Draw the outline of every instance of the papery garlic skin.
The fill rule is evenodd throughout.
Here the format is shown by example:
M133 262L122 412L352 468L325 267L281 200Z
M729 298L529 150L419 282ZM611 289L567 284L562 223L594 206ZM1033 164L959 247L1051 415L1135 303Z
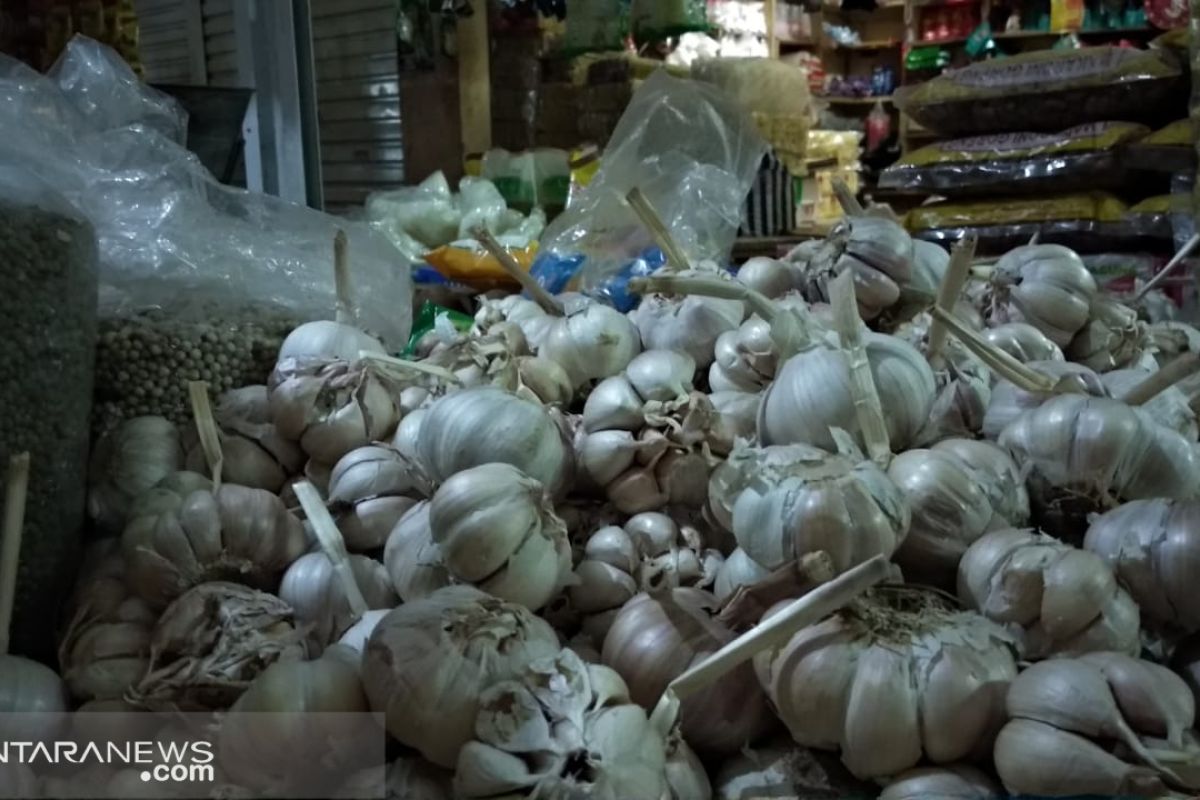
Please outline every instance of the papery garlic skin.
M766 445L804 443L831 450L837 446L829 429L839 427L854 436L862 447L861 433L852 397L849 366L846 356L841 350L816 346L791 358L781 365L774 381L764 394L758 417L759 443ZM885 421L893 449L902 450L910 446L926 423L936 391L936 383L929 365L916 349L896 337L867 333L865 337L867 356L885 414Z
M710 445L716 455L729 455L738 439L751 440L756 436L757 418L762 399L761 395L742 392L715 392L708 397L717 416L715 429L710 437Z
M143 416L124 421L116 429L101 437L93 449L89 471L88 514L105 530L120 532L126 523L130 507L136 498L168 475L182 468L184 455L178 430L173 423L163 417Z
M429 521L429 501L421 501L402 516L389 535L384 551L384 562L393 586L404 602L412 602L426 596L451 583L451 576L443 561L440 549L433 541Z
M751 586L769 575L770 571L753 560L742 547L738 547L724 560L719 570L712 590L718 601L724 602L734 594L739 587Z
M1072 360L1086 365L1100 372L1104 372L1129 366L1141 357L1147 341L1136 311L1113 298L1100 294L1093 299L1088 322L1074 337L1066 349L1066 355Z
M542 484L509 464L484 464L455 474L441 485L430 502L429 521L431 534L451 575L502 599L537 610L547 603L568 581L571 569L571 554L565 524L555 513Z
M337 644L351 652L356 653L358 657L356 664L361 664L361 655L365 650L371 634L383 618L393 609L391 608L371 609L363 613L362 617L343 633Z
M1024 486L1017 480L1018 470L1006 453L990 443L967 440L947 440L930 450L912 450L899 454L888 467L888 476L906 497L912 513L909 531L895 557L908 580L953 590L959 562L969 546L987 531L1021 525L1028 521L1028 500L1013 499L1012 494L1024 496ZM993 462L990 469L980 469L958 457L956 448L971 449L978 455ZM1006 514L1013 506L1018 513L1010 517ZM998 508L992 505L994 498L1003 502Z
M1193 444L1174 431L1149 422L1131 408L1115 400L1071 394L1056 397L1017 418L999 436L999 444L1011 452L1018 464L1031 470L1027 484L1037 520L1051 534L1070 537L1083 535L1086 513L1107 508L1118 502L1157 497L1184 500L1200 496L1200 459Z
M986 752L1004 719L1004 699L1007 686L1017 673L1012 641L1004 631L976 614L946 610L933 600L914 604L921 590L898 589L897 601L908 597L907 607L889 604L883 591L858 614L854 605L823 622L800 631L782 645L762 651L753 659L759 680L780 717L799 745L840 751L843 762L858 779L891 777L915 766L924 758L935 764L953 763Z
M472 739L483 693L498 682L516 677L532 661L559 653L558 637L549 625L522 606L501 601L469 586L450 586L393 610L379 623L369 639L363 659L362 677L372 711L385 713L388 733L437 765L453 767L464 744Z
M628 315L640 334L644 349L676 351L689 355L699 369L706 369L713 361L716 341L722 333L737 328L745 317L745 309L741 301L697 296L674 297L657 294L643 296L641 303ZM725 274L708 270L681 270L668 273L680 276L711 276Z
M419 461L434 481L441 482L466 469L489 463L507 463L518 468L556 493L569 487L573 468L571 452L556 424L543 407L493 387L477 387L458 391L440 398L430 406L422 423L417 443Z
M905 772L889 782L878 800L991 800L999 796L1000 789L993 781L977 768L962 764L955 764L944 767L922 767Z
M902 542L909 529L911 514L907 501L893 482L873 463L852 452L836 456L805 444L759 448L736 449L710 480L710 494L729 509L731 527L739 546L762 567L772 570L815 551L828 552L838 573L879 554L890 556Z
M293 608L296 622L299 626L309 626L308 639L318 653L335 640L356 620L344 588L336 575L333 564L323 552L307 553L293 562L281 580L278 596ZM349 563L355 580L369 609L389 609L398 605L399 601L383 564L361 555L349 555Z
M535 302L517 294L511 294L497 299L484 301L475 317L475 331L485 333L498 325L506 323L514 323L519 326L532 352L537 352L549 333L551 327L558 318L549 314Z
M988 407L983 420L982 433L989 439L997 439L1004 429L1024 413L1036 408L1056 395L1030 392L1002 379L994 385ZM1100 376L1088 367L1070 362L1059 361L1029 362L1030 367L1054 379L1069 378L1087 394L1099 397L1107 397L1108 393Z
M1149 420L1178 432L1191 441L1195 441L1200 435L1200 425L1186 395L1178 386L1173 385L1168 387L1135 409ZM1151 376L1153 372L1140 366L1127 369L1116 369L1103 373L1100 378L1111 397L1119 398Z
M958 595L964 606L1007 628L1017 640L1023 658L1034 660L1057 656L1072 656L1095 651L1119 651L1135 655L1140 648L1138 607L1117 584L1110 569L1097 556L1032 530L997 530L982 537L967 550L958 568Z
M302 324L292 331L282 343L277 360L294 359L343 360L350 361L357 360L362 351L386 355L386 350L379 340L350 325L327 320L320 320Z
M664 592L636 595L621 608L605 638L602 653L603 663L617 671L628 684L632 699L651 712L670 681L732 640L735 634L713 618L719 604L713 595L698 589L678 588ZM708 755L732 755L764 735L774 721L750 663L745 663L682 701L681 722L683 736L691 746Z
M327 500L337 513L336 520L350 552L368 551L383 546L398 520L422 498L431 493L431 486L416 464L397 450L381 445L373 445L351 451L335 465L330 476Z
M1060 347L1066 347L1075 335L1087 322L1098 289L1094 278L1075 252L1061 245L1039 244L1015 248L997 262L992 279L996 292L993 311L994 319L999 322L1025 322L1034 326Z
M820 797L825 795L843 797L871 796L877 791L877 787L855 780L833 756L798 746L785 736L761 747L747 748L740 754L724 761L715 775L713 783L715 800L757 800L770 797Z
M1092 520L1084 539L1084 547L1104 560L1139 607L1145 626L1157 631L1190 633L1200 631L1200 601L1195 590L1195 577L1200 569L1200 502L1164 499L1130 501Z

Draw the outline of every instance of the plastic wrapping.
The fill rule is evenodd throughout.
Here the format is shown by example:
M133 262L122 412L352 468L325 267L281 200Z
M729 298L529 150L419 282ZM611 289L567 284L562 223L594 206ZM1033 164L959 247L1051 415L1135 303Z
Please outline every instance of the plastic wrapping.
M767 148L749 116L729 98L711 86L671 77L660 71L643 82L621 120L595 177L563 214L547 227L532 272L546 286L573 283L587 291L607 295L602 286L623 272L653 244L649 233L623 199L633 187L641 188L689 259L724 262L729 256L741 219L742 206ZM578 275L564 270L563 264L578 263Z
M1172 173L1184 171L1195 172L1197 159L1193 141L1193 125L1190 119L1182 119L1168 125L1130 146L1124 158L1129 167L1143 170Z
M1125 180L1123 146L1150 134L1149 128L1131 122L1088 123L1052 135L1032 132L987 135L934 143L907 154L880 174L879 185L883 188L958 196L983 193L1030 194L1119 187Z
M5 291L0 294L0 327L7 343L0 389L4 412L0 428L0 469L6 469L10 457L23 452L31 453L30 478L11 632L12 652L52 662L55 649L53 626L62 598L68 597L83 533L97 303L96 243L93 230L64 197L59 196L46 183L21 167L1 166L0 171L0 263L4 264Z
M1095 47L1076 50L1045 50L976 63L921 84L899 89L894 96L898 108L922 125L947 135L1019 130L1054 131L1089 122L1123 119L1142 119L1175 112L1184 83L1179 62L1167 52L1113 47Z

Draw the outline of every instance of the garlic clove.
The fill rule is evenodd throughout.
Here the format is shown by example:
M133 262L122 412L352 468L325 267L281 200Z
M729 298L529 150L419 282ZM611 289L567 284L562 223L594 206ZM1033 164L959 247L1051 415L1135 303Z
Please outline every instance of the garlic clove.
M440 550L433 540L429 525L429 502L423 501L417 504L399 520L389 535L384 551L384 562L393 585L403 602L410 603L429 595L438 589L449 585L451 581L450 575L443 563Z
M695 361L685 353L665 350L647 350L638 355L628 364L623 373L643 401L668 401L690 392L693 388L692 379L696 369Z
M998 685L989 679L986 668L977 652L968 648L945 647L940 658L930 664L921 689L920 728L924 754L934 763L948 763L969 759L976 744L994 734L995 700L1002 702L1006 684Z
M919 729L918 701L909 658L885 647L876 645L868 648L859 656L846 705L846 720L842 743L842 759L855 777L865 778L896 774L917 764L922 756L921 741L910 733Z
M668 496L668 502L684 507L701 507L707 499L707 488L709 472L708 462L698 453L673 451L667 452L655 466L655 474L662 491Z
M579 611L585 614L593 614L619 608L637 593L637 586L630 574L610 564L601 561L585 559L576 567L575 572L578 582L567 590L573 606Z
M652 469L642 468L634 468L627 471L608 484L606 491L608 497L617 509L624 513L635 514L663 507L667 504L669 497L660 487Z
M1064 639L1076 634L1095 621L1108 601L1117 590L1116 583L1111 572L1099 557L1085 551L1071 549L1063 552L1045 569L1040 620L1047 634L1054 639Z
M587 541L584 551L584 557L590 560L604 562L630 575L635 568L637 556L636 546L625 530L616 526L607 526L595 532Z
M671 518L665 514L657 512L644 512L632 516L625 524L624 531L628 534L636 549L644 557L651 557L663 554L675 546L680 533L679 528Z
M370 445L350 451L335 464L329 478L327 499L331 503L354 503L360 500L387 495L396 495L411 492L426 493L428 487L413 465L397 451L386 446Z
M574 392L569 375L558 363L549 359L529 356L522 356L516 359L517 377L520 388L532 394L535 399L544 405L566 406L571 402Z
M623 374L602 380L588 396L583 413L583 427L588 433L603 430L624 430L634 432L641 430L645 423L642 411L643 402L630 381Z
M378 497L358 503L336 518L336 522L344 537L347 548L353 552L373 550L385 546L391 532L402 517L420 501L409 497L399 496L397 497Z
M414 463L419 463L417 455L417 444L422 422L427 414L426 409L419 409L406 414L398 425L391 442L393 448Z
M992 800L1001 794L992 779L974 767L963 764L952 764L944 767L920 767L904 773L888 784L878 800Z
M1082 655L1079 660L1098 666L1107 680L1122 714L1136 731L1145 735L1166 738L1172 748L1180 749L1184 746L1183 733L1194 725L1196 711L1194 697L1184 680L1166 668L1145 660L1114 652L1099 652Z
M641 338L637 329L627 317L609 306L593 302L588 302L576 309L569 310L565 317L554 321L538 350L538 356L556 361L564 369L574 386L581 386L592 380L603 379L620 373L642 349Z
M600 486L606 486L633 465L638 449L632 433L622 430L601 430L585 436L578 446L578 459L585 475Z
M535 610L542 608L562 587L571 572L570 546L566 540L565 531L556 531L547 536L535 534L528 536L509 557L505 566L488 578L477 583L479 587L490 594Z
M506 793L516 793L536 783L538 777L531 772L523 759L477 741L469 741L459 750L458 765L454 774L454 784L456 795L462 797L498 797Z

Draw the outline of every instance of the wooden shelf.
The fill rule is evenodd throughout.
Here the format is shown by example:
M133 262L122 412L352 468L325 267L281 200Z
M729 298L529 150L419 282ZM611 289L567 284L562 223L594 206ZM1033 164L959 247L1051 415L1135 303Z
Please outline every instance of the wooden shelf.
M889 104L893 102L891 95L882 96L858 97L844 97L832 95L815 95L816 99L824 101L832 104L855 105L874 105L879 102Z
M922 40L914 41L909 43L909 48L948 46L964 44L970 39L964 35L963 37L954 37L932 40Z
M993 34L992 39L1000 40L1040 39L1057 38L1073 34L1084 37L1093 36L1103 37L1108 36L1119 36L1157 34L1159 30L1146 26L1141 27L1108 29L1074 30L1052 31L1039 31L1027 30L998 32Z
M865 41L852 44L833 43L836 49L860 51L886 50L901 47L902 42L897 40L879 40L875 41Z
M818 42L812 39L801 39L779 38L776 40L781 48L813 48L818 46Z

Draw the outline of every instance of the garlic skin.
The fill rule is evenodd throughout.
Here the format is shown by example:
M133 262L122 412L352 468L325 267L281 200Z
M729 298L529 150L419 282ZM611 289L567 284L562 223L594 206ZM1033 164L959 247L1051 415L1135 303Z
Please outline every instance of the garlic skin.
M422 498L430 495L431 486L415 463L393 448L381 445L370 445L350 452L335 464L330 476L327 500L332 507L347 548L352 552L370 551L383 546L398 520Z
M891 777L915 766L924 758L935 764L953 763L986 752L1004 719L1004 697L1009 683L1017 673L1012 640L1003 630L976 614L949 610L937 596L905 587L876 592L819 624L804 629L779 646L757 653L754 661L759 680L777 712L797 742L803 746L840 751L843 763L859 779ZM763 619L768 619L785 604L778 605Z
M888 467L888 476L905 496L911 511L911 526L895 557L908 580L953 590L959 561L972 543L988 531L1023 525L1028 521L1029 504L1017 467L1003 450L989 443L966 440L946 440L929 450L912 450L899 454ZM957 447L975 449L975 456L992 461L990 469L980 469L957 455ZM991 504L994 499L1002 502L998 509Z
M310 786L316 770L352 770L371 746L365 737L376 733L349 715L363 713L369 710L353 653L335 646L313 661L277 661L258 675L223 718L216 743L223 771L241 787L270 792L284 792Z
M718 601L723 602L732 596L740 587L751 586L769 575L770 571L753 560L742 547L737 547L723 561L718 571L712 590Z
M404 514L394 527L388 538L384 551L384 562L393 586L403 601L407 603L428 596L438 589L450 585L452 579L442 559L441 551L433 541L429 521L430 505L428 501L421 501Z
M1084 539L1085 549L1101 558L1114 572L1117 580L1130 594L1141 610L1143 624L1150 629L1167 633L1192 633L1200 630L1200 599L1195 595L1195 577L1200 561L1200 502L1164 499L1131 501L1093 519Z
M757 417L761 402L761 395L735 391L711 393L708 397L716 416L715 427L708 440L714 455L727 456L733 449L735 444L739 439L750 440L756 437Z
M982 433L989 439L997 439L1005 428L1026 412L1035 409L1055 395L1026 391L1001 378L993 388L989 404L983 420ZM1054 379L1070 378L1087 394L1099 397L1107 397L1108 393L1100 376L1085 366L1063 361L1030 362L1029 366Z
M126 523L130 507L135 499L168 475L182 468L184 456L178 430L168 419L156 416L144 416L127 420L98 440L92 452L89 470L88 511L90 517L104 530L120 532Z
M337 644L357 654L358 658L356 664L361 663L361 655L365 650L370 636L381 620L393 609L391 608L371 609L363 613L362 617L343 633Z
M1010 322L986 328L981 332L988 343L1011 355L1023 363L1054 361L1061 362L1066 360L1062 350L1041 331L1032 325L1022 322Z
M588 433L592 433L603 430L620 430L635 432L641 429L646 421L642 410L644 401L626 376L617 375L601 381L587 397L582 418L583 430Z
M776 740L762 747L744 750L738 755L724 761L713 780L714 800L760 800L771 797L865 797L874 795L878 788L853 779L834 756L800 747L789 740Z
M651 712L670 681L732 640L736 635L713 617L719 605L714 596L699 589L677 588L666 591L636 595L621 608L604 640L601 659L627 682L632 700ZM726 756L736 753L768 732L774 720L750 663L744 663L696 693L683 697L680 722L684 739L698 751L709 756Z
M1093 298L1089 321L1075 336L1066 349L1066 355L1073 361L1084 364L1100 372L1104 372L1129 366L1142 355L1145 343L1143 327L1139 321L1135 310L1108 296L1101 294Z
M715 343L722 333L736 329L745 318L745 309L741 301L708 297L692 296L676 297L659 294L646 294L638 306L627 315L639 331L644 348L648 350L665 350L683 353L690 357L698 368L707 369L714 359ZM729 276L713 270L664 270L656 272L681 276Z
M427 408L420 408L406 414L397 426L390 445L403 456L412 462L419 463L418 448L417 444L419 437L420 429L427 414Z
M344 588L336 576L333 564L323 552L313 552L300 557L288 569L281 581L278 593L279 598L292 607L296 624L301 627L309 626L308 639L311 651L319 653L343 634L356 620ZM355 580L369 609L389 609L398 605L399 601L383 564L361 555L349 555L349 563Z
M1059 245L1039 244L1015 248L1000 259L995 266L992 281L994 290L993 305L993 319L998 322L1025 322L1037 328L1059 347L1066 348L1076 334L1087 324L1092 305L1098 291L1095 280L1082 261L1072 250Z
M151 639L149 670L125 698L135 706L157 711L205 711L229 708L258 674L275 661L303 659L302 635L292 627L292 609L277 597L237 584L213 580L190 589L167 607L157 622Z
M475 317L475 325L472 331L477 334L486 334L496 327L508 324L516 324L524 336L531 351L536 353L548 335L550 329L557 318L548 314L534 301L517 294L511 294L500 298L483 301Z
M117 539L105 539L88 550L68 608L68 622L59 644L59 668L72 696L81 700L112 700L122 697L128 688L145 674L149 661L149 644L157 614L126 586L124 562Z
M527 609L490 596L470 586L450 586L393 610L379 623L369 639L362 663L362 679L372 711L385 713L388 733L439 766L453 768L464 745L473 738L483 694L497 683L517 677L530 662L559 653L558 637L550 626Z
M656 350L647 350L632 359L622 374L627 378L640 398L645 402L674 400L691 392L693 388L692 378L696 370L695 362L687 354L672 351Z
M536 352L538 356L555 361L564 369L574 387L580 387L594 380L606 378L621 372L642 349L642 341L638 330L628 318L609 306L582 299L566 303L566 316L554 320Z
M1200 474L1195 446L1173 430L1149 422L1131 408L1117 401L1074 394L1058 396L1023 414L1003 431L998 443L1009 450L1018 464L1031 470L1027 483L1036 519L1050 533L1064 537L1081 537L1086 529L1086 513L1105 510L1117 503L1153 497L1184 500L1200 495Z
M520 356L513 363L511 386L506 382L499 382L502 387L512 391L520 397L538 402L546 406L554 405L564 408L570 404L574 396L574 387L568 373L556 362L547 358L528 356Z
M859 312L864 320L872 320L901 299L901 287L907 286L912 278L914 247L912 238L896 221L876 216L856 216L845 218L835 226L805 268L806 285L803 290L809 300L829 300L826 289L830 279L848 269L853 273Z
M667 738L666 749L665 777L672 800L712 800L712 787L703 763L675 728Z
M748 259L737 271L736 278L739 282L771 299L775 299L798 288L795 273L792 267L781 261L767 257L758 256Z
M318 320L300 325L287 336L281 346L277 361L292 359L337 360L353 361L358 359L361 351L386 355L386 350L379 340L350 325L327 320Z
M955 764L944 767L922 767L908 771L898 776L885 787L878 800L990 800L999 796L1000 790L993 781L978 769L964 764Z
M570 486L573 466L572 452L554 421L544 408L494 387L486 386L460 390L440 398L429 407L418 434L417 447L419 462L435 482L443 482L458 472L487 463L511 464L547 487L555 496Z
M542 484L508 464L492 463L465 470L447 479L434 494L429 507L429 523L432 537L450 574L459 581L473 584L492 595L535 611L547 603L569 580L572 563L565 523L557 516Z
M613 672L602 666L586 665L568 649L533 661L511 679L499 681L482 694L472 740L463 747L457 759L454 782L456 796L465 799L498 797L592 797L602 800L671 797L666 772L666 744L640 707L629 704L625 685Z
M1118 651L1135 655L1140 650L1138 607L1116 581L1111 570L1099 557L1035 531L1010 529L995 531L982 537L967 550L958 568L958 595L964 606L1007 628L1016 638L1023 658L1034 660L1057 656L1073 656L1096 651Z
M288 512L278 497L263 490L225 484L216 492L198 490L181 499L178 507L159 515L152 526L128 526L122 539L130 586L153 607L163 607L190 588L206 582L230 579L265 588L274 588L284 570L306 551L307 542L301 522Z
M910 526L911 511L900 489L872 462L866 460L848 445L844 454L831 454L805 444L759 448L736 448L727 461L715 470L710 485L710 499L718 520L726 519L741 548L758 564L769 571L816 551L827 551L838 574L878 554L889 556L900 546Z
M709 383L714 392L726 392L730 391L758 393L774 378L778 364L777 348L771 337L771 326L759 316L753 316L736 329L722 333L714 344L714 360L709 369Z
M758 434L761 445L808 444L832 451L837 446L829 429L840 428L848 432L863 446L859 424L852 397L848 360L841 350L824 347L815 347L790 358L780 367L775 380L764 393L758 416ZM867 356L883 408L887 409L885 420L893 449L902 450L911 445L927 421L937 388L933 374L927 362L914 347L895 337L866 332L865 337Z
M1146 402L1133 408L1149 420L1180 433L1190 441L1196 441L1200 436L1200 426L1186 394L1176 385L1168 387ZM1119 398L1152 375L1153 371L1140 367L1117 369L1106 372L1099 377L1111 397Z
M271 418L279 434L289 440L298 442L305 453L318 462L332 465L352 449L389 438L398 420L398 408L383 383L369 367L344 361L322 361L308 362L285 360L277 366L269 384Z

